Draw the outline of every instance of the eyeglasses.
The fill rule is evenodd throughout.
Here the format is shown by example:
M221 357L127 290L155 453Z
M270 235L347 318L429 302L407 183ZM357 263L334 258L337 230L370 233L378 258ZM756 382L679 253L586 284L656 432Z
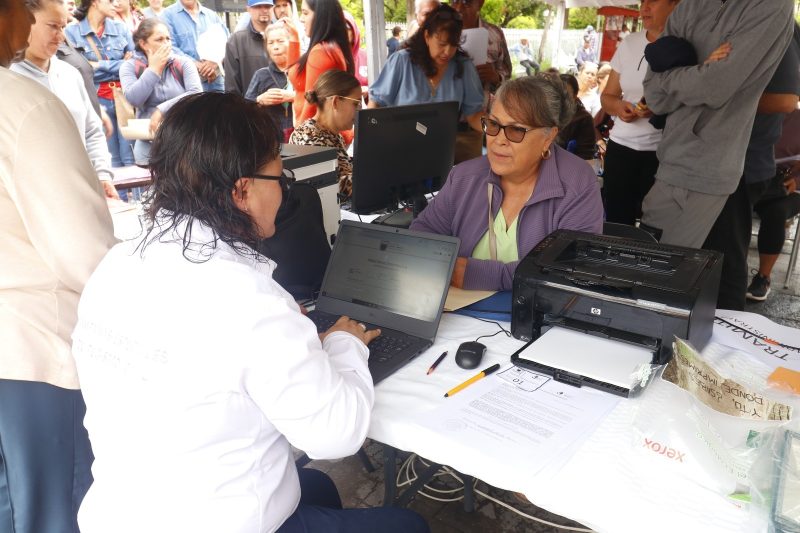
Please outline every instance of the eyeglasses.
M541 127L531 128L525 128L520 126L510 125L503 125L498 122L487 117L481 117L481 123L483 132L490 136L497 136L502 128L506 137L510 142L518 143L522 142L527 132L537 129L541 129Z
M362 100L358 99L350 98L350 97L335 95L333 95L328 98L336 97L348 100L354 103L357 109L361 109L362 107Z
M252 174L248 177L256 179L260 179L278 181L285 200L291 190L291 186L296 180L294 173L291 169L284 168L282 174L279 176L275 176L259 174Z

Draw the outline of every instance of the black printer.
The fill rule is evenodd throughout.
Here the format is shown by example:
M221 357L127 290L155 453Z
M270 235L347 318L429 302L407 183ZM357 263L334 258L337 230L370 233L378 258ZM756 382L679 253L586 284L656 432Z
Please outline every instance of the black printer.
M645 347L653 353L652 364L665 364L671 357L673 336L688 340L698 349L703 349L711 335L721 271L722 253L566 230L557 230L540 242L518 265L514 275L512 299L512 333L517 339L534 340L552 326L558 326Z

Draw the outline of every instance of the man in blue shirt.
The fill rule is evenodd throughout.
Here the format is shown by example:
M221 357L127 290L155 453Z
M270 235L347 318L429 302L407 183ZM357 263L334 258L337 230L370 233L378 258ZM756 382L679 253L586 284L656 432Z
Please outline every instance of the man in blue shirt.
M392 30L392 37L387 40L388 55L393 54L399 48L400 44L399 35L400 37L401 29L399 26L395 26Z
M180 0L163 11L163 19L170 31L173 51L190 57L194 60L200 74L204 91L219 92L224 92L224 77L220 68L224 55L225 47L229 32L220 17L212 10L202 6L198 0Z

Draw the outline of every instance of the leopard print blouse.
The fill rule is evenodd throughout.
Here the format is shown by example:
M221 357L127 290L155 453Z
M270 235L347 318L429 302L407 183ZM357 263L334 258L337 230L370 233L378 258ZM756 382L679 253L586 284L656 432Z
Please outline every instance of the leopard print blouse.
M352 185L352 161L346 150L344 140L341 134L332 132L320 126L315 119L311 118L306 121L296 128L291 135L289 144L319 146L336 148L337 150L339 185L340 196L344 199L351 197Z

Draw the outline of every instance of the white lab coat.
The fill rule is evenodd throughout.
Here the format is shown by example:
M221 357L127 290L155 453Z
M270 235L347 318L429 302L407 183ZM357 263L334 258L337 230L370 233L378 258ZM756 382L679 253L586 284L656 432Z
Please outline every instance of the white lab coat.
M295 509L301 495L290 443L314 458L332 459L352 454L362 445L369 425L374 396L372 380L367 367L368 350L360 340L344 332L333 333L321 344L313 323L301 314L293 298L270 277L276 265L242 256L220 240L213 246L193 246L184 252L180 238L149 243L142 255L131 242L114 246L88 282L79 306L79 321L73 336L75 357L87 408L86 424L95 453L94 480L78 515L82 533L128 532L259 533L276 530ZM191 235L192 244L213 242L211 230L195 221Z

